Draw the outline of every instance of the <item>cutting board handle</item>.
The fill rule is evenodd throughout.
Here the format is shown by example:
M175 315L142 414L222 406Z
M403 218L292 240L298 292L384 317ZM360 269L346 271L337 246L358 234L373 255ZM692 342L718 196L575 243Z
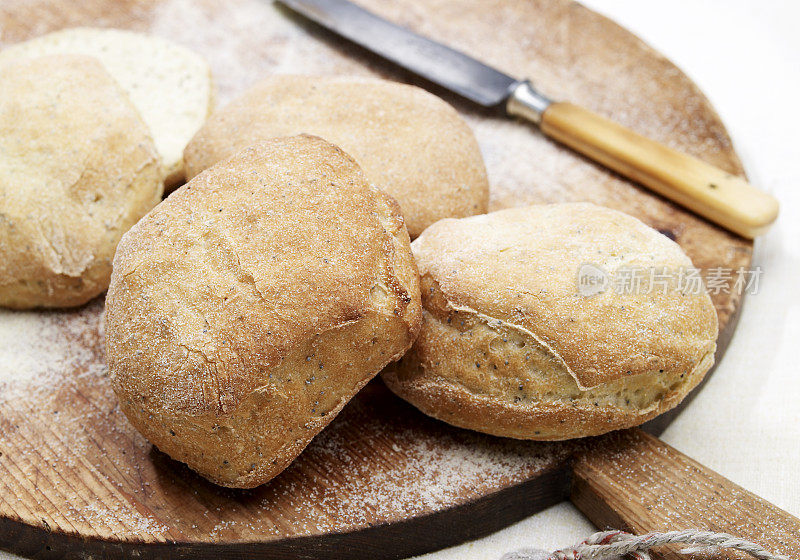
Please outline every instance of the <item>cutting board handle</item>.
M541 112L539 125L545 134L584 155L674 201L704 217L738 234L751 239L765 232L777 217L779 204L774 197L750 185L746 180L696 158L670 148L579 106L562 102L552 102Z
M654 437L638 429L630 429L599 438L577 456L573 466L571 502L600 529L621 529L637 534L658 531L696 529L729 533L761 545L771 552L800 560L800 520L730 481ZM680 544L653 551L653 559L686 560L687 556L679 554ZM745 557L733 551L722 550L713 556L714 560L740 560Z

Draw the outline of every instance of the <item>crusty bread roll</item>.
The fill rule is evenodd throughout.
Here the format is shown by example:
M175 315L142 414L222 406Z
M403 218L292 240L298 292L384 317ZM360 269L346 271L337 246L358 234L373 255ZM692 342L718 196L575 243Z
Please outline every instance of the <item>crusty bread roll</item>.
M411 245L421 274L423 325L415 345L402 360L382 373L385 382L397 394L430 415L454 425L496 435L535 440L557 440L598 434L641 423L675 406L700 381L713 362L717 332L717 314L701 282L680 287L680 278L694 278L691 262L678 245L633 217L589 203L513 208L478 217L441 221L427 230ZM626 291L625 276L629 270L641 270L641 278L655 270L657 282Z
M355 158L371 181L398 201L412 239L437 220L447 217L463 217L487 212L488 202L488 182L484 165L476 139L468 126L453 108L437 97L417 87L382 80L334 77L284 76L266 78L213 115L188 145L184 154L188 177L192 177L216 162L259 140L305 133L317 135L337 145Z
M221 162L177 190L126 234L119 246L106 303L107 357L112 383L124 411L135 427L160 449L220 485L244 488L260 485L284 469L362 386L410 346L420 326L421 310L418 278L405 227L395 201L369 184L356 163L342 151L319 138L304 136L258 143Z
M78 54L96 57L128 94L150 130L162 160L164 180L169 189L184 179L182 154L186 145L209 115L213 107L214 91L210 69L204 59L189 49L161 38L119 29L91 28L80 27L61 30L10 46L0 52L0 61L17 60L51 54Z
M160 201L163 189L160 173L160 161L147 128L123 90L96 59L82 56L50 56L0 64L0 305L15 308L79 306L104 291L108 284L115 247L123 233Z

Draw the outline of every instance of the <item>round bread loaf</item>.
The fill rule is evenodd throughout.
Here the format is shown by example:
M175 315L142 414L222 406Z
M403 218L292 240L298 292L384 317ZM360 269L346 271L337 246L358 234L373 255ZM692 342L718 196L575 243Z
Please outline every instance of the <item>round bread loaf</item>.
M337 145L355 158L371 181L398 201L412 239L434 222L447 217L462 217L485 213L488 207L488 179L477 142L469 127L453 108L437 97L417 87L382 80L333 77L284 76L266 78L213 115L188 145L184 154L188 177L192 177L216 162L261 139L307 133L317 135Z
M117 29L80 27L61 30L10 46L0 51L0 61L15 60L55 54L78 54L96 57L127 93L149 128L162 161L164 181L169 188L184 180L183 149L209 115L213 107L214 91L210 68L203 58L187 48L159 37Z
M260 142L207 170L176 191L125 235L118 249L106 304L107 358L113 387L130 422L160 449L220 485L244 488L260 485L282 471L365 383L409 348L420 326L421 310L418 277L404 224L395 201L369 184L356 163L340 149L318 138L304 136Z
M700 380L713 363L717 332L717 314L695 268L677 244L629 215L583 202L509 209L473 218L440 221L422 234L411 246L420 271L423 300L423 324L418 340L402 360L382 373L390 389L429 415L460 427L521 439L556 440L593 435L641 423L675 406ZM626 278L640 278L638 285L629 286Z
M163 189L160 172L160 161L147 128L123 90L96 59L82 56L48 56L0 65L0 238L0 305L15 308L79 306L107 289L115 248L122 234L160 201Z

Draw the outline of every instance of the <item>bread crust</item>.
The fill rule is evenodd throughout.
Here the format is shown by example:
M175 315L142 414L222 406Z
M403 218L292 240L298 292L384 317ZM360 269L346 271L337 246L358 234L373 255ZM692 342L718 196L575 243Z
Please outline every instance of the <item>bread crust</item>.
M185 180L182 152L188 142L213 111L215 96L215 89L209 65L203 58L189 49L160 37L121 29L84 27L63 29L11 45L0 52L0 62L58 54L91 56L99 60L127 94L149 129L162 163L162 175L167 190L172 190Z
M160 201L163 190L160 174L160 161L146 125L122 89L96 60L86 56L56 55L0 64L0 272L0 305L13 308L81 306L108 287L115 247L124 232Z
M316 134L339 146L354 157L370 180L397 200L400 205L412 240L434 222L447 217L463 217L487 212L489 196L488 180L478 144L470 128L452 107L437 97L417 87L383 80L360 78L280 75L268 78L260 82L211 117L186 148L184 155L188 178L194 176L214 163L259 140L302 133Z
M579 294L575 276L583 263L593 263L613 275L628 267L665 268L672 275L691 268L691 262L673 242L630 216L605 208L579 203L510 209L475 218L441 221L425 232L412 246L420 270L424 312L421 333L408 355L382 373L386 384L396 393L430 415L458 426L514 438L552 440L594 435L641 423L677 405L712 366L717 334L716 312L705 290L694 295L671 285L667 289L620 295L614 288L589 297Z
M177 190L125 236L118 250L106 304L106 345L112 383L124 411L136 428L160 449L220 485L243 488L258 486L282 471L365 383L409 348L419 329L421 317L419 282L403 220L394 200L369 184L356 163L344 152L319 138L305 136L261 142L216 165Z

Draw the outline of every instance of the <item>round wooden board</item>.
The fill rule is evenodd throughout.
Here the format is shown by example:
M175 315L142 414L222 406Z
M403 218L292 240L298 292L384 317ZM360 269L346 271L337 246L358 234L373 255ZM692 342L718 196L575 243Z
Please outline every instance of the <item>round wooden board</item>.
M370 384L282 475L263 487L245 492L215 487L152 448L125 420L108 385L103 364L102 299L74 312L0 313L0 547L33 557L250 557L398 558L431 550L483 535L567 497L570 457L576 448L593 442L543 443L513 441L473 434L429 419L388 393L379 380ZM546 94L586 105L637 130L738 174L743 172L723 125L703 95L676 67L624 29L577 4L563 0L359 0L379 14L470 53L516 76L530 76ZM205 55L212 64L222 104L262 76L272 73L371 74L413 83L414 78L265 0L133 0L125 1L4 0L0 8L0 37L5 45L63 27L82 25L125 27L171 38ZM492 209L532 203L589 200L629 212L677 240L705 273L717 266L735 271L750 264L752 243L726 233L546 140L535 129L476 108L429 84L421 83L456 106L473 126L482 148L492 183ZM720 349L724 349L734 328L741 295L725 290L713 295L721 326Z

